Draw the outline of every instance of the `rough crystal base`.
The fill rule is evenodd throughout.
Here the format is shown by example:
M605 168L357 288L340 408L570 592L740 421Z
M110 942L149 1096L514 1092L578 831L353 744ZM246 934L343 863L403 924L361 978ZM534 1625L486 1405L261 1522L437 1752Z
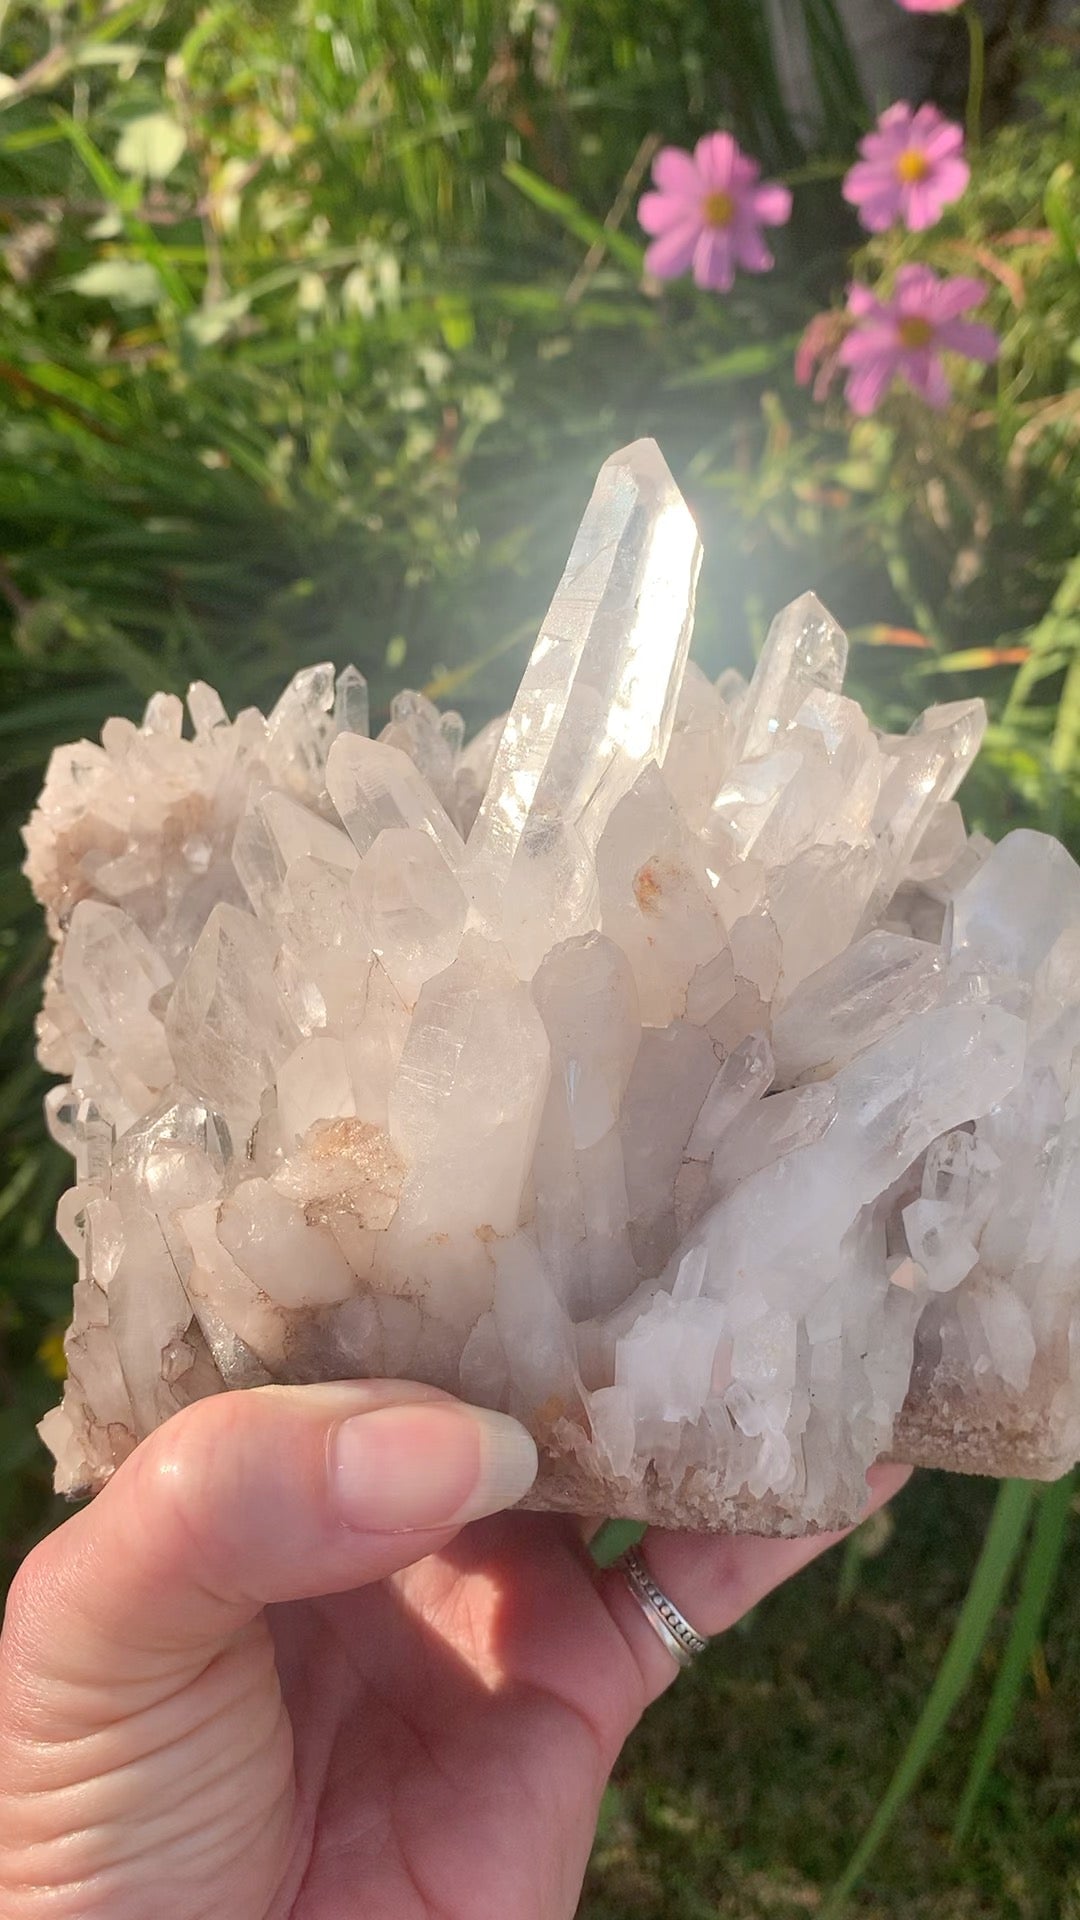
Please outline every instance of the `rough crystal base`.
M93 1491L149 1430L194 1398L228 1387L357 1375L417 1377L524 1419L542 1447L534 1504L685 1526L791 1533L837 1526L858 1515L867 1466L881 1454L968 1470L1050 1477L1080 1455L1080 870L1058 843L1033 832L969 839L954 797L984 730L980 702L933 707L903 737L881 734L842 690L847 640L811 594L777 616L750 685L728 671L715 687L687 660L699 550L692 520L655 445L641 441L605 465L511 712L463 747L461 720L405 693L373 741L361 676L317 666L298 675L267 718L250 709L230 722L211 688L191 689L187 738L180 701L158 694L140 726L113 719L101 739L57 751L27 833L27 868L57 945L39 1029L41 1061L68 1078L47 1100L51 1128L77 1160L57 1225L80 1262L63 1403L42 1422L62 1491Z

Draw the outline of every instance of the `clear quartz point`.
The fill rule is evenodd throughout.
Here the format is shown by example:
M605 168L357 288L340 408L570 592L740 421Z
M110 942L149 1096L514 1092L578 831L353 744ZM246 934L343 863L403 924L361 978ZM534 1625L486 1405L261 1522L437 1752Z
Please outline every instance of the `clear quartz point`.
M775 617L741 708L737 759L755 759L771 751L778 737L793 722L805 698L816 689L838 693L843 683L848 647L846 636L814 594L806 592Z
M364 676L354 666L348 665L339 672L335 680L334 720L338 731L367 735L369 731L369 704L368 685Z
M492 932L500 926L500 898L518 854L544 842L536 823L572 830L591 849L615 806L648 763L662 759L669 741L690 638L701 549L694 521L655 442L642 439L605 462L501 736L484 800L469 839L469 873L475 901Z

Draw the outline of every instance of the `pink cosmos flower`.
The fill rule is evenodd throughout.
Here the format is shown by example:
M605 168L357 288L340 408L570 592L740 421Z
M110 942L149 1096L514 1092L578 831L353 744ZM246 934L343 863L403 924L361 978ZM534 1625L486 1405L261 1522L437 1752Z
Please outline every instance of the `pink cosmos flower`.
M961 196L967 185L971 171L962 156L963 128L945 119L929 102L914 110L905 102L897 102L882 112L875 129L858 144L863 158L850 169L843 183L843 197L858 209L859 220L871 232L881 232L900 220L911 231L922 231L937 222L945 205Z
M696 285L728 292L738 267L761 274L775 263L761 231L764 225L782 225L791 217L791 191L777 183L761 182L759 165L741 150L731 134L720 131L700 138L692 154L672 146L660 150L653 163L654 190L643 194L637 215L646 233L655 236L645 254L645 270L661 279L677 278L692 266Z
M986 290L979 280L964 276L941 278L929 267L909 263L898 270L892 300L881 300L871 289L856 283L849 291L848 312L854 323L839 349L839 363L847 368L846 398L854 413L865 417L875 410L898 375L935 409L945 407L951 396L951 387L940 358L942 352L956 353L971 360L990 364L997 356L999 340L990 326L960 318L984 299Z
M955 11L962 4L964 0L898 0L898 4L906 11L916 13L941 13Z

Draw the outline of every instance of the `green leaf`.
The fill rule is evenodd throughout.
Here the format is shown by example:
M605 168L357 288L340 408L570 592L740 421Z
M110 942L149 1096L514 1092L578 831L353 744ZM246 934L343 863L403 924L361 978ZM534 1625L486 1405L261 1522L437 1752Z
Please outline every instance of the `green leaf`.
M0 1222L13 1213L33 1187L40 1173L41 1155L29 1154L0 1191Z
M54 114L57 126L78 154L91 178L104 198L126 210L137 204L139 190L136 183L123 181L97 147L81 122L57 109Z
M1061 694L1050 753L1050 762L1055 772L1063 775L1070 772L1080 750L1080 650L1070 664Z
M436 300L436 312L443 338L451 352L461 352L472 346L475 338L475 321L468 303L445 295Z
M167 113L159 112L140 116L130 121L125 128L115 149L115 163L121 171L144 179L161 180L174 170L186 150L187 140L185 130L177 120Z
M153 306L161 300L163 293L162 284L155 268L144 261L113 258L94 262L72 277L69 283L72 290L88 298L103 299L118 307Z
M1052 173L1046 186L1043 205L1046 219L1067 258L1080 264L1080 233L1069 201L1068 192L1074 177L1074 168L1070 162L1064 160Z
M643 1524L633 1521L609 1520L602 1523L592 1538L589 1548L590 1554L595 1564L601 1567L608 1567L641 1538L645 1530Z
M1000 1745L1012 1721L1028 1667L1041 1632L1063 1550L1072 1503L1077 1486L1077 1474L1067 1474L1040 1494L1032 1537L1011 1629L980 1733L953 1830L953 1844L958 1846L966 1833Z
M1028 645L975 647L937 655L930 659L915 663L910 671L919 677L931 677L940 674L979 672L1026 664L1032 655ZM1043 655L1043 665L1048 668L1056 658L1056 667L1064 664L1065 656Z
M553 187L548 182L518 163L507 163L503 169L504 177L535 205L558 220L563 227L575 237L590 245L601 245L632 272L640 273L645 249L625 235L608 228L585 209L572 196Z
M793 335L776 341L752 344L734 349L725 354L711 358L700 365L669 376L663 384L668 391L711 386L768 373L789 360L799 338Z
M1027 1528L1035 1491L1030 1482L1006 1481L1000 1489L984 1544L954 1632L914 1731L863 1838L821 1910L820 1920L836 1920L915 1786L935 1750L954 1709L966 1689L988 1635L1003 1592Z
M110 714L119 711L124 700L130 697L128 689L120 682L99 682L91 687L81 686L71 691L59 691L0 713L0 739L44 729L56 735L72 729L83 735L98 728Z
M110 44L88 44L79 49L73 57L73 64L78 68L116 67L125 69L129 73L133 73L140 62L160 57L152 54L148 49L136 42L127 41Z
M869 114L860 75L840 10L835 0L803 0L803 24L815 80L826 121L826 134L835 148L841 148L865 127Z

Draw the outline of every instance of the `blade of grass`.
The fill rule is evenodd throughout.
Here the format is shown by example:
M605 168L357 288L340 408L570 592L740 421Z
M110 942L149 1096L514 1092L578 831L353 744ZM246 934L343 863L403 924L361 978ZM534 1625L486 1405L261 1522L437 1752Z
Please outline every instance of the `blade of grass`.
M802 144L795 131L784 95L777 62L775 29L765 7L732 4L732 0L725 0L717 7L714 28L723 41L731 69L740 75L743 112L756 134L755 147L771 139L777 155L790 162L802 156Z
M1056 656L1063 649L1068 651L1075 647L1080 636L1080 557L1079 553L1068 564L1048 610L1027 636L1030 647L1030 658L1016 675L1002 718L1007 722L1014 718L1039 680L1046 672L1044 655Z
M790 335L773 342L753 343L712 358L701 364L668 376L663 383L664 391L672 391L710 386L753 377L770 372L788 360L797 341L797 336Z
M869 116L865 94L845 26L834 0L804 0L803 8L808 48L816 84L832 145L843 147L864 127Z
M861 644L877 647L900 647L926 651L932 647L932 642L924 635L914 629L887 623L873 623L851 629L849 637ZM940 663L935 661L932 666Z
M1012 665L1023 665L1030 658L1030 648L1024 644L1013 647L975 647L937 656L933 661L919 663L912 671L927 676L943 673L956 673L980 671Z
M1039 1640L1065 1542L1072 1502L1077 1488L1076 1473L1065 1476L1040 1494L1016 1609L953 1828L952 1845L959 1846L967 1832L1000 1745L1012 1721L1033 1651Z
M1052 173L1047 185L1044 197L1044 214L1059 243L1064 257L1080 267L1080 229L1073 217L1069 203L1068 190L1075 174L1072 162L1064 161Z
M7 1218L20 1204L33 1187L39 1175L41 1156L30 1153L7 1182L0 1194L0 1222Z
M1080 650L1072 660L1062 689L1050 752L1051 765L1056 773L1064 775L1070 771L1080 746Z
M535 624L531 621L522 624L505 634L491 647L453 669L443 669L426 682L423 690L428 698L435 701L443 701L466 685L477 673L532 637Z
M906 1748L864 1836L821 1910L820 1920L836 1920L933 1755L954 1708L965 1691L986 1640L1008 1578L1027 1528L1035 1491L1030 1482L1008 1481L1001 1486L980 1556L956 1626L929 1695Z
M503 168L504 177L539 209L554 216L571 235L590 245L600 244L632 271L640 273L645 249L627 236L606 228L602 222L589 213L570 195L555 188L530 170L515 162L509 162Z
M120 710L123 703L131 701L129 689L121 681L105 681L86 688L81 686L14 707L0 714L0 739L37 730L60 733L73 728L84 734L95 732L110 714Z
M602 1523L590 1542L589 1551L594 1563L600 1567L610 1566L623 1553L640 1540L645 1531L644 1524L632 1521L609 1520Z

